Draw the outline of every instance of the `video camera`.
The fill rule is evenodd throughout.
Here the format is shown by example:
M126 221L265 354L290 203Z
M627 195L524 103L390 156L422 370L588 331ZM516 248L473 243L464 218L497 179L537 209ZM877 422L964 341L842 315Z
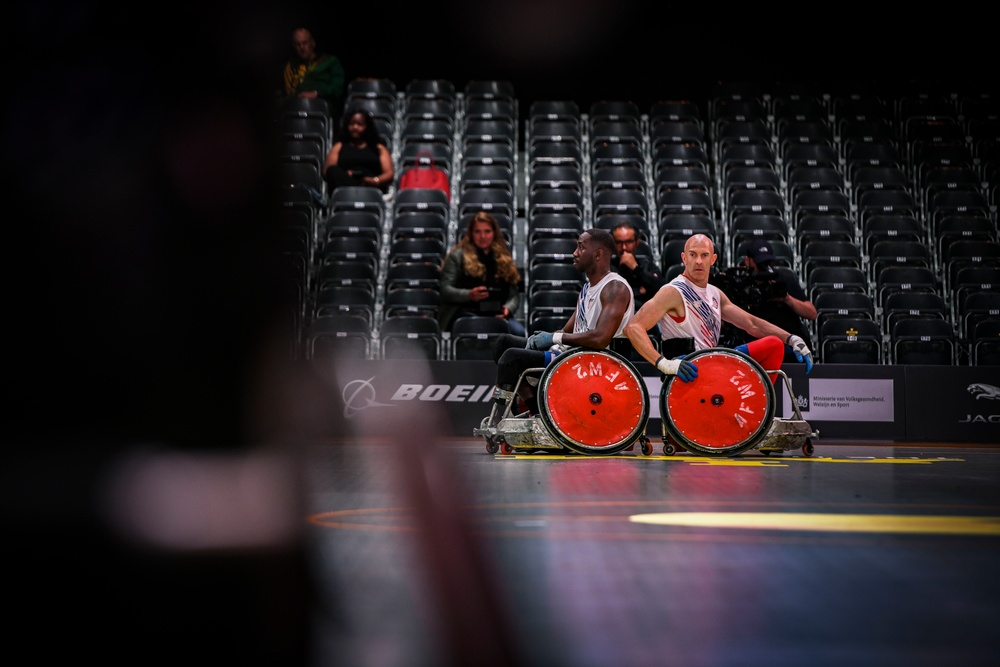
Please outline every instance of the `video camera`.
M783 298L787 293L787 287L784 281L779 278L771 266L763 270L755 273L749 268L743 265L730 267L724 271L713 273L710 277L710 282L715 285L725 293L733 303L744 309L754 306L766 301L778 298Z

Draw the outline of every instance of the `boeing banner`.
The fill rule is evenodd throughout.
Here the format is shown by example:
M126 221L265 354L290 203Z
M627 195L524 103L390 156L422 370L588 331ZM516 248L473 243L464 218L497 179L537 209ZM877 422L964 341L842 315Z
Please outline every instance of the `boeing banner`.
M997 367L962 367L817 364L808 376L800 364L785 365L792 391L790 396L780 376L777 381L778 416L792 417L794 400L806 421L824 437L839 439L1000 443L1000 374ZM406 421L423 417L431 419L437 433L444 437L472 438L472 432L489 413L497 366L488 361L353 360L344 360L320 369L335 396L335 410L351 436L380 436L406 428ZM661 379L654 369L644 362L636 365L646 380L651 402L647 432L654 441L661 435L659 403Z

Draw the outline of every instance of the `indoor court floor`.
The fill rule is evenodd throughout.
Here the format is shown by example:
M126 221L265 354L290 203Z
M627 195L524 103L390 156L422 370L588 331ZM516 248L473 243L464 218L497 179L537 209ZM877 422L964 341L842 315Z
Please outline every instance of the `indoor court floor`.
M971 666L1000 664L1000 449L983 445L819 441L811 458L798 451L766 456L754 450L732 459L661 455L655 439L652 457L632 450L610 457L489 454L480 439L422 439L419 424L394 439L331 440L310 446L307 456L309 540L321 602L314 634L316 665L536 665L549 667L779 665Z

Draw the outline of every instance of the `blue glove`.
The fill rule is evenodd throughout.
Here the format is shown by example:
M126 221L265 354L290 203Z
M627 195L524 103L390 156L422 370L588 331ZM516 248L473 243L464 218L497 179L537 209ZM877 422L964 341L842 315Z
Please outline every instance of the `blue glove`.
M548 332L541 332L537 331L527 339L526 349L540 350L544 351L549 349L553 344L553 334Z
M685 382L691 382L698 376L698 369L696 365L691 362L681 358L670 360L660 357L656 365L657 369L666 375L675 375Z
M791 335L787 343L791 348L797 360L806 364L806 374L810 372L813 366L813 361L811 352L802 338L796 335Z

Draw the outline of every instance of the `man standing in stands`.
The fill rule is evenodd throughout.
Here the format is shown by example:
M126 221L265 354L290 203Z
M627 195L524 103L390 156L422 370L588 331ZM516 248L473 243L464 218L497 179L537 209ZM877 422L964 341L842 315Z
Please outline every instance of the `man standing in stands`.
M608 348L615 337L624 337L624 328L635 311L635 300L628 284L620 275L611 271L610 264L615 247L611 233L603 229L591 229L580 233L573 256L573 265L585 274L587 279L581 290L575 311L561 330L556 332L536 332L528 338L505 334L499 338L494 349L494 359L498 365L496 387L489 423L494 426L502 415L524 369L545 367L556 356L570 347L585 347L599 350ZM537 414L537 399L531 386L523 382L520 387L521 397L532 414Z
M295 54L286 64L283 71L284 92L287 97L318 98L324 99L329 103L331 115L339 118L345 87L345 74L343 66L337 57L319 52L311 31L305 28L298 28L293 31L293 45Z
M718 346L722 321L728 322L748 333L754 340L734 348L757 361L767 371L780 369L788 345L798 361L805 362L807 374L813 365L811 352L802 338L747 312L735 304L716 286L709 283L710 269L717 259L713 241L703 234L696 234L686 241L682 258L684 271L660 289L630 320L625 330L636 351L665 375L678 375L684 381L694 380L698 374L695 365L680 358L666 359L654 346L647 333L648 329L658 324L663 339L689 339L689 350L694 351ZM777 378L771 374L772 383Z

